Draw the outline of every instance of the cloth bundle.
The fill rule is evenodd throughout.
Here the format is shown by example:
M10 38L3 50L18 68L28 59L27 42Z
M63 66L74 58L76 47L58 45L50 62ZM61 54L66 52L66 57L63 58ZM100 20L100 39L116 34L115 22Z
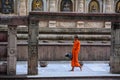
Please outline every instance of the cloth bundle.
M72 54L73 53L69 52L65 54L65 57L70 58L68 59L72 60Z

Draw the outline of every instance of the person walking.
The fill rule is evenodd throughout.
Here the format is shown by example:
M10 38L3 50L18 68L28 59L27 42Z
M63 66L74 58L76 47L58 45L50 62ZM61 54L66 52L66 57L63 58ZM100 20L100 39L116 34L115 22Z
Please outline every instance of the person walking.
M80 41L78 40L78 36L76 34L74 37L74 43L72 49L72 56L71 65L72 69L69 71L74 71L74 67L79 67L82 72L82 64L81 66L78 59L78 55L80 51Z

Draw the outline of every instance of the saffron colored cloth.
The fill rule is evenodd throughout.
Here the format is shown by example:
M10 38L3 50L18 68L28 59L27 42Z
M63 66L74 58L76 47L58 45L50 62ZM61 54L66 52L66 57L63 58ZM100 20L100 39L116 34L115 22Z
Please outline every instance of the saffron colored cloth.
M72 55L71 66L74 67L80 67L81 66L78 59L78 55L80 51L80 41L78 40L74 40L74 42L72 50Z

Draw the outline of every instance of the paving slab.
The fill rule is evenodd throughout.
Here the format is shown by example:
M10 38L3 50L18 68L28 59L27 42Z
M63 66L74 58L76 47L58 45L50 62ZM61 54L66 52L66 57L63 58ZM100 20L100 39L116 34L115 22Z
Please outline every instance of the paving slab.
M83 64L84 62L82 69L82 71L80 71L80 70L77 66L74 71L73 73L73 71L69 71L71 68L70 61L47 61L48 64L47 67L40 67L39 62L38 63L38 75L33 75L35 76L29 75L27 75L27 65L28 66L26 61L18 61L17 64L16 69L17 69L16 71L17 75L26 75L29 77L68 77L72 76L76 77L80 76L78 77L82 76L81 77L85 76L83 77L88 76L109 76L107 77L112 76L120 76L120 74L114 74L110 73L110 69L109 62L105 61L84 61Z

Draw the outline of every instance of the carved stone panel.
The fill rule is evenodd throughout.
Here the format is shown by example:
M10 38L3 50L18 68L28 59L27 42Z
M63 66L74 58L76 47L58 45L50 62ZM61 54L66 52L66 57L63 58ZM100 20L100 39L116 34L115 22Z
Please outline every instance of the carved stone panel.
M17 26L8 26L8 48L7 61L8 62L7 65L7 74L10 75L15 75L16 73L16 67L17 53L17 36L16 38L17 32L17 28L16 30Z
M103 28L104 26L104 22L85 22L85 24L84 24L86 28Z
M111 29L112 34L110 35L112 35L111 46L111 51L110 64L110 71L113 73L120 73L120 67L117 66L120 66L120 23L116 22L112 22L112 31Z
M28 35L29 35L28 42L28 74L30 75L34 75L38 74L38 42L39 36L38 38L39 30L39 25L38 27L39 21L30 20L30 23L28 31L29 32Z
M27 4L26 6L27 2L26 0L20 0L19 3L20 1L19 6L19 15L23 15L21 16L26 15L27 15Z
M73 28L74 27L75 28L76 27L76 23L73 21L69 22L65 21L64 22L60 21L61 22L57 22L57 27L66 28Z
M49 3L49 8L50 12L55 12L57 7L56 4L56 0L50 0Z
M14 13L14 0L0 0L1 4L0 7L1 5L1 12L4 14L9 14Z
M82 21L78 21L77 24L77 28L84 28L84 22Z
M78 0L77 4L78 4L77 8L78 6L78 12L84 12L84 0Z
M112 1L110 0L106 0L106 5L104 6L106 6L105 10L106 8L106 13L111 13L112 11L112 4L111 6Z
M56 21L49 21L49 27L56 27Z

